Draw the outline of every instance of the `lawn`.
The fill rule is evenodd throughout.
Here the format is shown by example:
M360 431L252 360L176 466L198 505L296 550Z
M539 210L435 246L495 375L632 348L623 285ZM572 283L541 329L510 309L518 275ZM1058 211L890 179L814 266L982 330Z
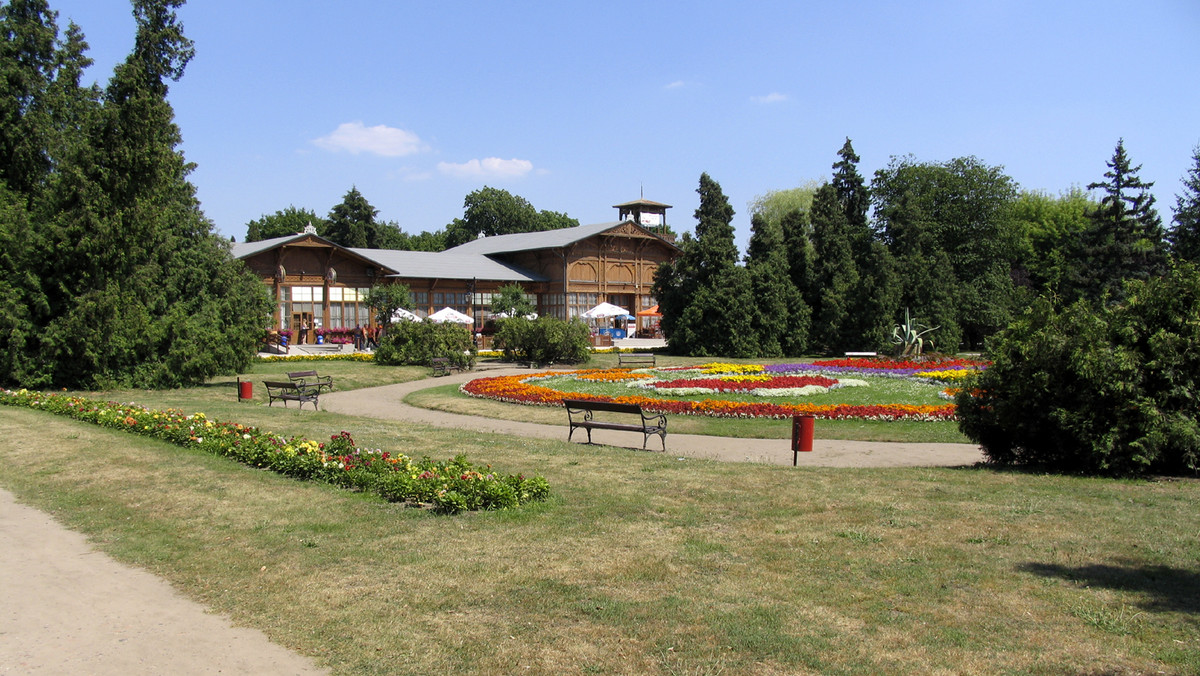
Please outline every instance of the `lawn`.
M233 388L221 384L188 390L108 393L112 398L188 410L319 440L346 429L362 444L438 458L463 453L500 471L537 471L552 483L552 500L511 511L441 517L326 486L302 483L188 450L23 409L0 408L0 485L90 537L101 549L168 579L181 592L344 674L515 673L542 674L857 674L864 673L1095 674L1200 672L1200 482L1189 480L1123 481L977 469L810 469L681 459L661 454L432 428L333 414L237 403ZM338 383L396 381L423 374L353 364ZM254 380L303 366L259 365Z

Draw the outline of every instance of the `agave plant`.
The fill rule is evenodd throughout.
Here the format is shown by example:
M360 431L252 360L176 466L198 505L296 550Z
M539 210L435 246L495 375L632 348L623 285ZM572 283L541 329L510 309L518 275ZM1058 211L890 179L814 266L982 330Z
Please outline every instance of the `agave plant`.
M941 327L929 327L912 320L908 308L906 308L904 323L894 327L891 339L893 343L902 347L900 356L905 357L920 356L927 341L932 348L933 344L932 339L924 337Z

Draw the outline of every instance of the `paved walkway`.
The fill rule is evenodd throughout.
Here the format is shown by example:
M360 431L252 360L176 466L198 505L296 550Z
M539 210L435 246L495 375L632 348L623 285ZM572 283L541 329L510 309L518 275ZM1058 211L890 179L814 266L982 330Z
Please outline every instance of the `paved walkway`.
M404 397L417 390L454 383L460 384L478 377L531 373L530 369L500 368L360 390L327 393L321 396L321 406L324 410L353 415L520 436L566 440L568 431L565 412L562 424L550 425L503 420L423 409L404 403ZM820 423L818 419L813 452L800 454L799 466L850 467L962 466L984 461L980 448L972 444L868 442L820 439ZM742 439L669 433L667 437L667 451L670 455L725 461L792 465L793 456L788 439ZM595 430L592 439L599 444L641 448L643 441L642 433L604 430ZM790 426L790 421L763 421L767 425ZM648 442L651 449L662 448L655 437Z

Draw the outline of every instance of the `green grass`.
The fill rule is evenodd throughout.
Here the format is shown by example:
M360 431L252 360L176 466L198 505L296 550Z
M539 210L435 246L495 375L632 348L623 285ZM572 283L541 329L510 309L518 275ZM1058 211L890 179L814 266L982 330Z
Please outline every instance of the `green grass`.
M1120 481L974 469L813 469L687 460L655 453L489 435L331 414L239 404L230 386L189 390L107 393L109 398L204 411L210 416L317 439L345 428L362 444L435 457L464 453L501 471L541 472L555 489L552 501L508 512L440 517L325 486L302 483L198 453L28 410L0 408L0 485L55 516L118 558L153 571L186 594L345 674L514 673L545 674L757 674L964 673L1001 674L1200 673L1200 481ZM359 368L341 372L346 383L407 378L405 372ZM302 367L257 367L253 379Z

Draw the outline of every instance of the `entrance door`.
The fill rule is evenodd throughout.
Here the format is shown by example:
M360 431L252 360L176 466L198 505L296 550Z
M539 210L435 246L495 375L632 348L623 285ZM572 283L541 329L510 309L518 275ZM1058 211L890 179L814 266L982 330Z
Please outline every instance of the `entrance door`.
M301 312L292 314L292 326L296 336L295 341L296 344L304 344L310 342L310 333L312 329L313 318L311 313Z

